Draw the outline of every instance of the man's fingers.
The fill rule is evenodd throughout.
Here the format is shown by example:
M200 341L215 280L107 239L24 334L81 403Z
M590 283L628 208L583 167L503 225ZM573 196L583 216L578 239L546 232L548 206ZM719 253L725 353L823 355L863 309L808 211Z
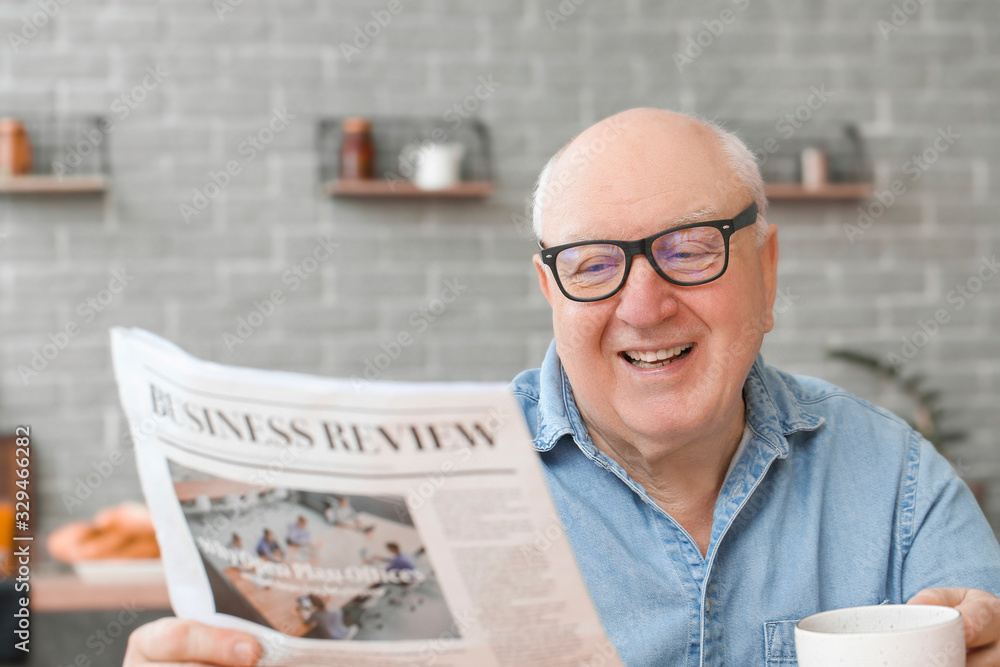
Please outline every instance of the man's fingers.
M970 590L966 596L963 602L958 608L962 613L965 619L967 648L971 649L990 645L1000 640L1000 600L988 592L977 590ZM1000 665L1000 656L994 655L994 664ZM997 647L993 647L993 651L997 651Z
M260 647L252 636L233 630L216 628L192 621L173 618L163 618L139 628L129 637L128 651L123 667L142 667L150 663L162 663L167 662L215 665L219 667L252 667L260 656Z
M1000 663L1000 655L998 655L996 647L983 648L976 649L968 653L966 657L966 667L997 667Z
M958 607L964 600L969 590L965 588L930 588L921 590L908 601L907 604L929 604L953 607Z
M968 649L986 646L1000 640L1000 600L988 592L972 589L958 588L923 589L908 602L915 604L937 604L956 608L963 614L966 644ZM1000 666L1000 659L991 652L992 658ZM988 658L980 656L979 661L985 664L994 664L982 661Z

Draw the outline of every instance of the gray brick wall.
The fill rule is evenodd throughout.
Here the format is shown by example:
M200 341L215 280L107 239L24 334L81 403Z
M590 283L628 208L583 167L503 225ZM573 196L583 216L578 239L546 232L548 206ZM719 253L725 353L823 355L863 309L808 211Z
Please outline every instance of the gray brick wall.
M959 309L948 293L974 276L982 258L1000 253L996 184L1000 160L1000 6L993 0L928 2L884 38L877 21L891 21L892 0L632 2L529 0L487 3L455 0L410 3L349 63L340 50L385 2L243 2L219 19L211 2L134 3L121 0L73 0L14 53L8 38L40 4L24 1L0 3L0 112L116 115L114 104L157 66L168 74L117 125L109 140L114 182L107 197L0 197L0 426L34 425L43 530L94 512L100 505L140 495L131 467L118 471L70 516L59 499L93 463L123 445L123 428L111 375L106 329L114 325L144 326L203 356L223 362L337 375L359 375L403 331L414 339L378 377L390 379L505 379L540 361L550 335L549 319L529 262L533 242L517 222L535 175L548 155L587 124L631 105L665 106L754 123L768 130L822 84L833 93L800 134L849 119L859 124L868 141L880 192L901 178L907 190L852 243L845 231L871 203L773 204L770 218L782 228L781 286L790 296L766 345L766 359L788 370L821 375L893 407L905 404L890 388L856 369L825 359L827 347L843 345L883 354L895 351L941 308L951 317L908 364L944 391L945 406L970 438L954 452L966 474L990 482L990 517L1000 525L1000 344L1000 279L989 281ZM330 199L319 192L313 133L321 116L409 114L440 116L490 74L501 84L477 113L493 130L498 193L486 202L364 202ZM188 225L178 208L231 159L242 160L238 145L284 105L296 118ZM41 374L24 384L14 369L72 321L81 331ZM229 351L222 337L276 288L286 298L249 340ZM961 137L913 181L905 170L911 156L931 146L938 129L951 127ZM284 277L327 235L341 246L295 289ZM124 267L135 279L86 322L79 307L107 286L111 270ZM690 62L679 69L674 57L728 9L735 18ZM448 278L467 286L457 301L433 320L422 315Z

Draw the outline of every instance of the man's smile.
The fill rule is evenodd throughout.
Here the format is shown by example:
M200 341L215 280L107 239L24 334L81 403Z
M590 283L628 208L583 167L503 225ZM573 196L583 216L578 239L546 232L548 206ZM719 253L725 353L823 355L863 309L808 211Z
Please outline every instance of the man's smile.
M688 355L694 347L694 343L685 343L674 347L651 350L627 350L619 353L625 360L637 368L657 368L665 366Z

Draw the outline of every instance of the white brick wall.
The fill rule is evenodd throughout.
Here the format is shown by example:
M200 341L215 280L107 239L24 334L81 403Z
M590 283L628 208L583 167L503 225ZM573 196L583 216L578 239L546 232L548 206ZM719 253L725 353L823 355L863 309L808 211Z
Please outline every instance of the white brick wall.
M147 66L159 64L170 75L118 124L109 141L114 179L108 197L0 197L0 425L34 424L45 530L70 518L58 498L92 462L122 444L105 331L112 325L140 325L169 337L195 353L223 362L342 375L359 374L439 291L446 277L469 285L455 304L426 327L381 377L399 379L505 379L539 362L550 335L545 303L537 293L529 260L534 244L513 222L545 158L588 123L631 105L660 105L772 126L822 83L835 94L809 121L810 128L853 119L868 137L880 191L900 177L911 155L928 147L938 128L951 126L962 136L852 245L841 227L858 219L858 203L818 205L774 203L769 217L782 228L782 288L796 296L765 347L768 360L789 370L820 374L876 399L895 400L865 373L824 360L824 348L838 344L888 354L947 302L948 291L971 276L982 258L1000 254L996 183L1000 159L1000 4L990 0L927 4L885 40L875 23L892 15L892 1L800 0L796 2L585 2L551 30L546 13L560 10L556 0L492 3L446 0L411 3L348 63L339 49L383 5L357 2L244 2L220 21L209 1L157 3L73 0L15 55L6 37L0 47L0 112L112 114L112 102L141 82ZM498 194L487 202L361 202L329 199L319 193L314 138L318 117L410 113L440 116L491 73L501 85L479 110L494 134ZM970 475L1000 481L1000 278L985 286L911 362L945 391L945 405L971 438L957 451ZM177 208L239 153L239 144L284 105L297 116L190 225L183 222ZM26 386L14 369L70 321L80 322L82 333ZM275 288L288 298L251 339L230 353L221 337ZM110 270L121 265L136 275L135 281L88 324L82 322L76 305L106 287ZM325 234L340 242L340 250L295 290L282 277ZM680 72L673 55L728 8L736 19ZM115 474L73 518L140 492L131 470ZM39 11L35 1L0 4L0 37L20 30L23 16ZM993 498L991 516L1000 519L1000 497Z

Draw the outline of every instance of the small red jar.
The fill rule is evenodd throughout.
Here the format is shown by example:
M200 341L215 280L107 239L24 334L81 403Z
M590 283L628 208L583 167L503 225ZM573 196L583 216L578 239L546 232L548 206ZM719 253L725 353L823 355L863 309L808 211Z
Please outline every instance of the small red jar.
M11 118L0 118L0 177L18 176L30 173L32 166L32 148L25 128L22 122Z
M371 134L371 122L363 118L354 117L345 119L342 123L342 140L340 149L339 176L341 180L373 179L375 175L375 152Z

